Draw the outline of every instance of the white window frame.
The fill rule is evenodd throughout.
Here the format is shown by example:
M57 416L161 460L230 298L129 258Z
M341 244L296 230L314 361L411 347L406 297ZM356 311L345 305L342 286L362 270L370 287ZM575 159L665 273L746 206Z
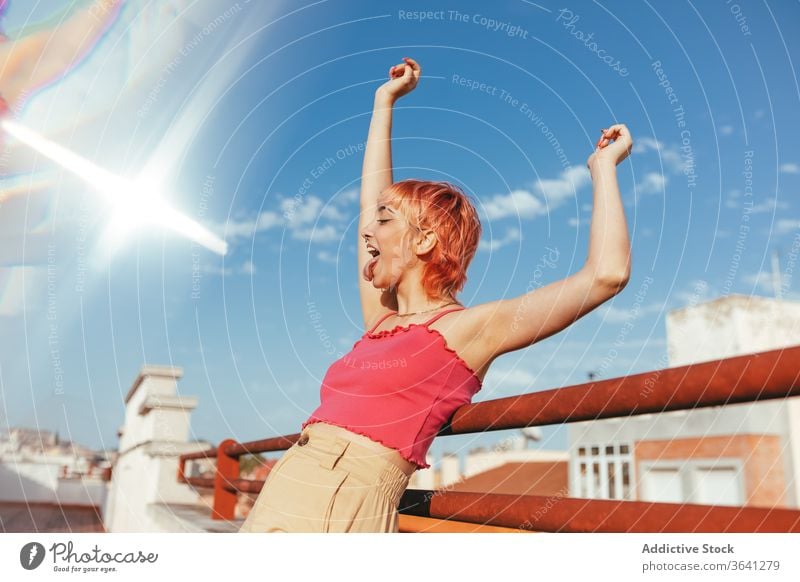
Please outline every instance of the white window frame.
M632 499L634 489L633 443L628 441L612 441L611 443L597 444L580 443L575 446L571 457L572 482L575 486L575 496L582 498L605 499ZM623 497L623 468L625 464L628 469L629 482L628 497ZM614 465L614 492L609 492L608 469L610 465ZM599 464L599 491L595 491L594 466ZM586 464L586 473L584 477L580 469L581 464ZM628 452L624 454L620 452L623 445L628 446ZM592 455L591 451L593 447L598 447L598 455ZM614 447L611 455L605 451L608 446ZM580 457L578 453L580 448L584 449L586 454Z
M734 469L736 477L738 499L732 506L743 506L746 492L743 473L744 465L742 459L735 457L722 457L718 458L700 458L639 461L637 479L638 483L644 483L644 474L651 469L668 469L677 470L682 492L683 503L702 503L698 499L699 494L698 489L700 481L699 469ZM642 500L644 500L644 491L642 491Z

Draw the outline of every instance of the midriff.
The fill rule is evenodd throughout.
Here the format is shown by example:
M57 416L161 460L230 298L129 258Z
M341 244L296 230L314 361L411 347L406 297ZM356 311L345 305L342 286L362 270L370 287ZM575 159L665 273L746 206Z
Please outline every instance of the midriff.
M411 476L417 469L417 465L407 460L395 449L388 447L365 436L354 432L345 428L325 422L317 421L306 426L302 431L311 434L320 431L330 435L341 437L358 445L394 464L403 471L406 475Z

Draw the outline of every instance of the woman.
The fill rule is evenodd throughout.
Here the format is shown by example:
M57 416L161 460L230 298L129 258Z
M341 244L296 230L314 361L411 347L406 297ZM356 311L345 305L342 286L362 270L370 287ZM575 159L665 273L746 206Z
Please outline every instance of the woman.
M620 123L604 130L588 162L594 185L594 211L586 266L564 279L515 298L500 300L466 308L455 297L465 283L467 268L477 249L481 229L474 206L460 190L449 183L412 180L393 183L391 156L392 108L397 99L415 89L422 71L415 61L408 58L389 70L390 79L376 91L362 174L360 240L358 250L361 303L366 332L349 353L331 366L322 382L321 404L303 424L301 436L272 469L257 500L240 531L371 532L398 532L398 503L414 469L428 467L424 457L435 435L459 407L468 403L479 390L491 362L500 355L526 347L561 330L621 291L629 279L629 239L616 177L616 165L628 156L633 143L626 127Z

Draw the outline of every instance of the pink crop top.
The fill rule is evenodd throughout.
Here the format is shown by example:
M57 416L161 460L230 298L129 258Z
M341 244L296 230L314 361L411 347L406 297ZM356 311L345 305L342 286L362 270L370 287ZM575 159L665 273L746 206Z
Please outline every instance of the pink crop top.
M312 423L321 421L340 426L397 450L403 457L421 468L428 468L425 455L437 433L459 407L470 402L482 386L481 380L446 342L442 333L428 326L444 315L465 308L458 307L439 313L423 324L410 323L407 327L397 326L393 329L372 333L392 312L386 314L356 342L350 352L332 364L325 375L320 392L321 404L302 425L302 429Z

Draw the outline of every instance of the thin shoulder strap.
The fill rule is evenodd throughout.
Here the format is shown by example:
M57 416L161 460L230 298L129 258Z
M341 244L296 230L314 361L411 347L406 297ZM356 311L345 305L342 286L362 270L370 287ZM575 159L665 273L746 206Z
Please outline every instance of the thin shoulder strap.
M458 307L452 308L444 311L437 314L425 323L423 325L427 327L428 326L433 323L439 318L448 313L464 309L463 305Z
M397 313L397 312L392 311L387 313L382 317L378 320L378 322L367 332L369 333L373 333L376 328L387 318L391 315L393 315Z

